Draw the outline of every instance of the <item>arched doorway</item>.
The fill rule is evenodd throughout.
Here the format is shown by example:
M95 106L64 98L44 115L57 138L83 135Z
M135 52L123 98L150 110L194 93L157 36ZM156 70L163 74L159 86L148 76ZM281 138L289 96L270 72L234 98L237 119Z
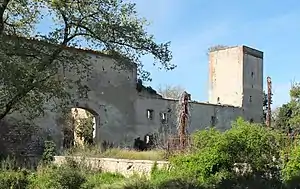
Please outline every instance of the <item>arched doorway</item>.
M96 112L86 108L78 107L74 107L69 110L64 116L65 118L65 122L63 128L64 139L63 144L64 149L66 149L70 148L74 146L83 147L81 146L91 145L95 144L96 140L97 127L99 116Z

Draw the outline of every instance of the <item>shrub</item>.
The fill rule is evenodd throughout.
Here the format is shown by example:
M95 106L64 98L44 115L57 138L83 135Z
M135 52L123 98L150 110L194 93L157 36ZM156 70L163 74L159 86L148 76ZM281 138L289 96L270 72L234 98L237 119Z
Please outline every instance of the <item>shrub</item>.
M289 157L286 156L288 151L282 151L282 159L283 161L281 173L283 181L288 185L294 186L295 189L296 185L298 187L300 187L300 146L295 144L289 151Z
M4 170L0 172L0 189L23 189L27 188L29 181L27 176L30 173L24 170L13 171L11 170Z
M35 175L31 177L31 183L30 188L35 189L35 188L44 189L49 189L47 188L56 189L67 189L65 188L79 189L81 186L85 181L86 180L84 175L81 171L76 168L64 165L59 167L53 166L48 166L39 168Z
M41 189L55 189L55 188L59 189L61 188L59 183L57 180L57 176L58 170L57 172L57 167L51 166L48 166L44 167L39 167L37 171L30 177L30 184L29 188L32 189L38 188Z
M202 130L195 132L192 136L193 151L194 150L200 150L206 147L213 147L211 146L217 145L217 141L221 141L220 140L223 136L221 132L220 131L215 129L216 128L209 128L211 129Z
M43 151L42 159L43 163L47 164L51 163L54 159L55 154L55 150L56 146L54 142L52 141L45 141L44 146L44 153Z
M193 135L194 145L194 151L189 154L181 154L170 159L172 167L170 174L175 174L193 183L196 182L204 184L219 183L237 176L233 169L235 163L244 163L251 168L252 173L268 173L275 169L278 162L273 161L274 157L278 158L281 147L282 137L278 132L272 131L267 128L257 124L252 124L241 119L239 119L235 122L234 122L231 129L223 133L221 133L213 129L198 132Z
M282 134L276 131L270 129L259 124L252 124L243 120L241 118L232 124L232 128L224 133L225 145L221 147L220 151L221 150L228 153L234 161L236 163L247 163L251 167L252 171L257 172L268 172L279 163L273 159L278 159L280 154L280 150L284 147L284 139Z

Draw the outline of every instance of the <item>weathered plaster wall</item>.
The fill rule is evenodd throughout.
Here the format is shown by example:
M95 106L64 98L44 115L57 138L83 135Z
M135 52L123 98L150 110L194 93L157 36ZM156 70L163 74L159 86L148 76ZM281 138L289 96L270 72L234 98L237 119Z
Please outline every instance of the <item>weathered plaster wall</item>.
M136 127L139 135L142 136L149 133L163 133L168 134L176 132L177 116L177 111L178 101L174 100L166 99L157 99L141 97L136 100L135 104L136 116ZM216 105L205 103L191 102L190 104L191 120L189 128L190 133L196 130L204 129L213 126L218 129L225 130L231 127L231 122L235 120L238 116L243 116L243 112L241 108L230 106L226 106ZM151 120L147 116L147 111L152 110L153 117ZM162 114L165 113L167 121L164 123L162 123Z
M137 96L136 87L136 66L133 64L125 66L104 55L88 54L90 63L92 64L91 78L86 81L82 81L82 84L85 84L89 87L88 98L76 96L74 104L70 105L70 109L76 107L85 109L91 112L96 118L96 141L99 145L104 140L118 144L125 141L125 135L134 135L135 130L134 127L134 102ZM43 125L47 125L46 128L55 128L60 131L62 127L61 123L56 123L56 126L52 123L62 115L58 111L55 116L41 118L43 122ZM65 73L65 76L73 80L77 80L79 76L71 70L70 72ZM75 83L71 92L76 94L77 87Z
M209 102L215 104L219 103L222 104L226 104L235 106L242 107L243 93L243 52L242 47L234 47L230 48L214 51L209 54L209 98Z
M243 71L243 92L244 96L243 101L243 107L245 111L246 119L250 120L251 119L256 122L260 122L262 119L263 109L261 108L263 103L263 53L254 49L248 48L249 47L244 47L244 55L243 60L244 58Z
M70 157L77 162L82 162L84 163L92 169L96 170L100 170L106 172L119 173L123 175L128 177L133 175L134 174L149 176L154 165L155 161L145 160L134 160L124 159L102 158L90 158L74 157ZM66 162L66 157L64 156L55 156L54 164L60 165ZM157 165L157 168L161 169L162 168L167 168L168 166L168 162L166 161L156 161Z
M242 108L244 112L245 119L260 122L262 119L263 111L262 107L263 101L263 52L244 46L238 46L236 47L232 47L211 52L209 56L209 102L212 103L228 104Z

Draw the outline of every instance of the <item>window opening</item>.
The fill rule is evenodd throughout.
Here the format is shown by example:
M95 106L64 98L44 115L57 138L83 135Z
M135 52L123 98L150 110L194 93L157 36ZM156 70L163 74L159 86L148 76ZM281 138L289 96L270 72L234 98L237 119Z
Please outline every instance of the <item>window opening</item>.
M161 123L163 124L167 123L167 113L162 113L160 114L161 118Z
M211 126L215 126L216 124L216 117L215 116L211 116Z
M150 120L154 119L153 118L154 110L150 109L147 109L147 118Z

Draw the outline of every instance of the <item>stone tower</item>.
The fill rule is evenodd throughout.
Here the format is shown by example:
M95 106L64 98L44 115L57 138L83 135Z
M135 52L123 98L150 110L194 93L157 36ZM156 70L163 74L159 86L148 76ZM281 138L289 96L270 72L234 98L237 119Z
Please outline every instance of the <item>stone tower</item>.
M263 52L244 46L236 46L213 51L209 55L209 102L215 104L223 104L232 105L243 109L244 118L250 121L261 122L263 111L262 104L263 106Z

